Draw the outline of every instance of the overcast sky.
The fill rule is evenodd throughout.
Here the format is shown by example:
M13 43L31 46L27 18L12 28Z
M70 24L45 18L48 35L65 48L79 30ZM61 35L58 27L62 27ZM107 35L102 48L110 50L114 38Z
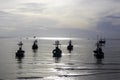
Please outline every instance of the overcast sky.
M12 35L19 36L28 36L32 35L43 36L66 36L70 34L71 34L78 37L80 35L97 34L107 36L111 36L118 37L120 38L119 33L120 35L120 0L74 0L0 0L0 36L8 36Z

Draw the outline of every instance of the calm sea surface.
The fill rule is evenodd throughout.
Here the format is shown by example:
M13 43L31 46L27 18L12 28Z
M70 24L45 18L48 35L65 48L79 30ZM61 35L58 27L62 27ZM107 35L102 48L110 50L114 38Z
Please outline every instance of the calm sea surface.
M18 45L17 44L20 40L21 39L13 38L5 38L7 39L1 38L0 41L0 80L46 80L120 80L120 40L107 40L107 42L105 46L103 47L103 51L105 54L105 58L102 60L101 61L97 60L96 59L93 55L93 51L95 48L95 46L96 40L90 39L76 39L72 40L74 46L74 50L70 53L68 52L66 48L69 40L65 39L60 39L61 46L60 47L63 53L61 58L53 58L52 55L52 50L56 47L53 45L55 41L54 39L38 39L38 42L39 48L37 52L35 52L32 50L32 46L34 39L22 39L23 43L24 43L23 48L24 51L25 49L25 57L21 59L16 59L15 57L15 53L18 49Z

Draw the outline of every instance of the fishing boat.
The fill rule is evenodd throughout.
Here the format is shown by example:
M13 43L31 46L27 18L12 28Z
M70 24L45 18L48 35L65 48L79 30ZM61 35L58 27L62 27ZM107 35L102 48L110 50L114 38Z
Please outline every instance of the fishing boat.
M92 51L94 52L94 56L98 59L103 59L104 58L104 54L102 50L102 48L99 43L97 43L97 47L96 50Z
M53 52L53 57L61 57L62 55L62 51L57 47L53 50L52 54Z
M98 59L103 59L104 57L104 53L99 51L100 50L94 50L93 53L94 51L94 56Z
M67 51L68 49L70 53L73 49L72 41L70 39L69 44L67 47Z
M54 45L57 47L51 52L53 53L53 57L61 57L62 55L62 51L59 47L59 45L61 45L58 40L54 42L56 43Z
M35 40L32 46L32 48L33 50L38 49L37 40Z
M21 40L18 44L19 48L19 50L17 50L16 55L16 57L24 57L24 55L25 51L23 50L22 49L23 44Z
M21 49L23 48L19 47L19 50L17 50L16 55L16 57L24 57L24 55L25 51Z

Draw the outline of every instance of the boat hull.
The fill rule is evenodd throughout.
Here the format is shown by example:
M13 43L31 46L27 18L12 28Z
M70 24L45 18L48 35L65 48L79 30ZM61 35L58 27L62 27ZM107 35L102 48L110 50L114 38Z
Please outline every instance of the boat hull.
M104 57L104 53L103 52L99 53L98 51L92 51L94 52L94 56L98 59L103 59Z

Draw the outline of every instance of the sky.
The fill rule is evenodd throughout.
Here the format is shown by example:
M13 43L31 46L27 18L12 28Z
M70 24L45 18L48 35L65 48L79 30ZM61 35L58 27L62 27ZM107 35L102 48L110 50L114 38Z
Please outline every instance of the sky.
M0 36L35 36L33 35L40 36L47 36L45 37L52 36L65 36L79 37L90 36L94 36L98 35L106 37L111 37L120 38L119 33L120 35L120 0L74 0L0 0Z

